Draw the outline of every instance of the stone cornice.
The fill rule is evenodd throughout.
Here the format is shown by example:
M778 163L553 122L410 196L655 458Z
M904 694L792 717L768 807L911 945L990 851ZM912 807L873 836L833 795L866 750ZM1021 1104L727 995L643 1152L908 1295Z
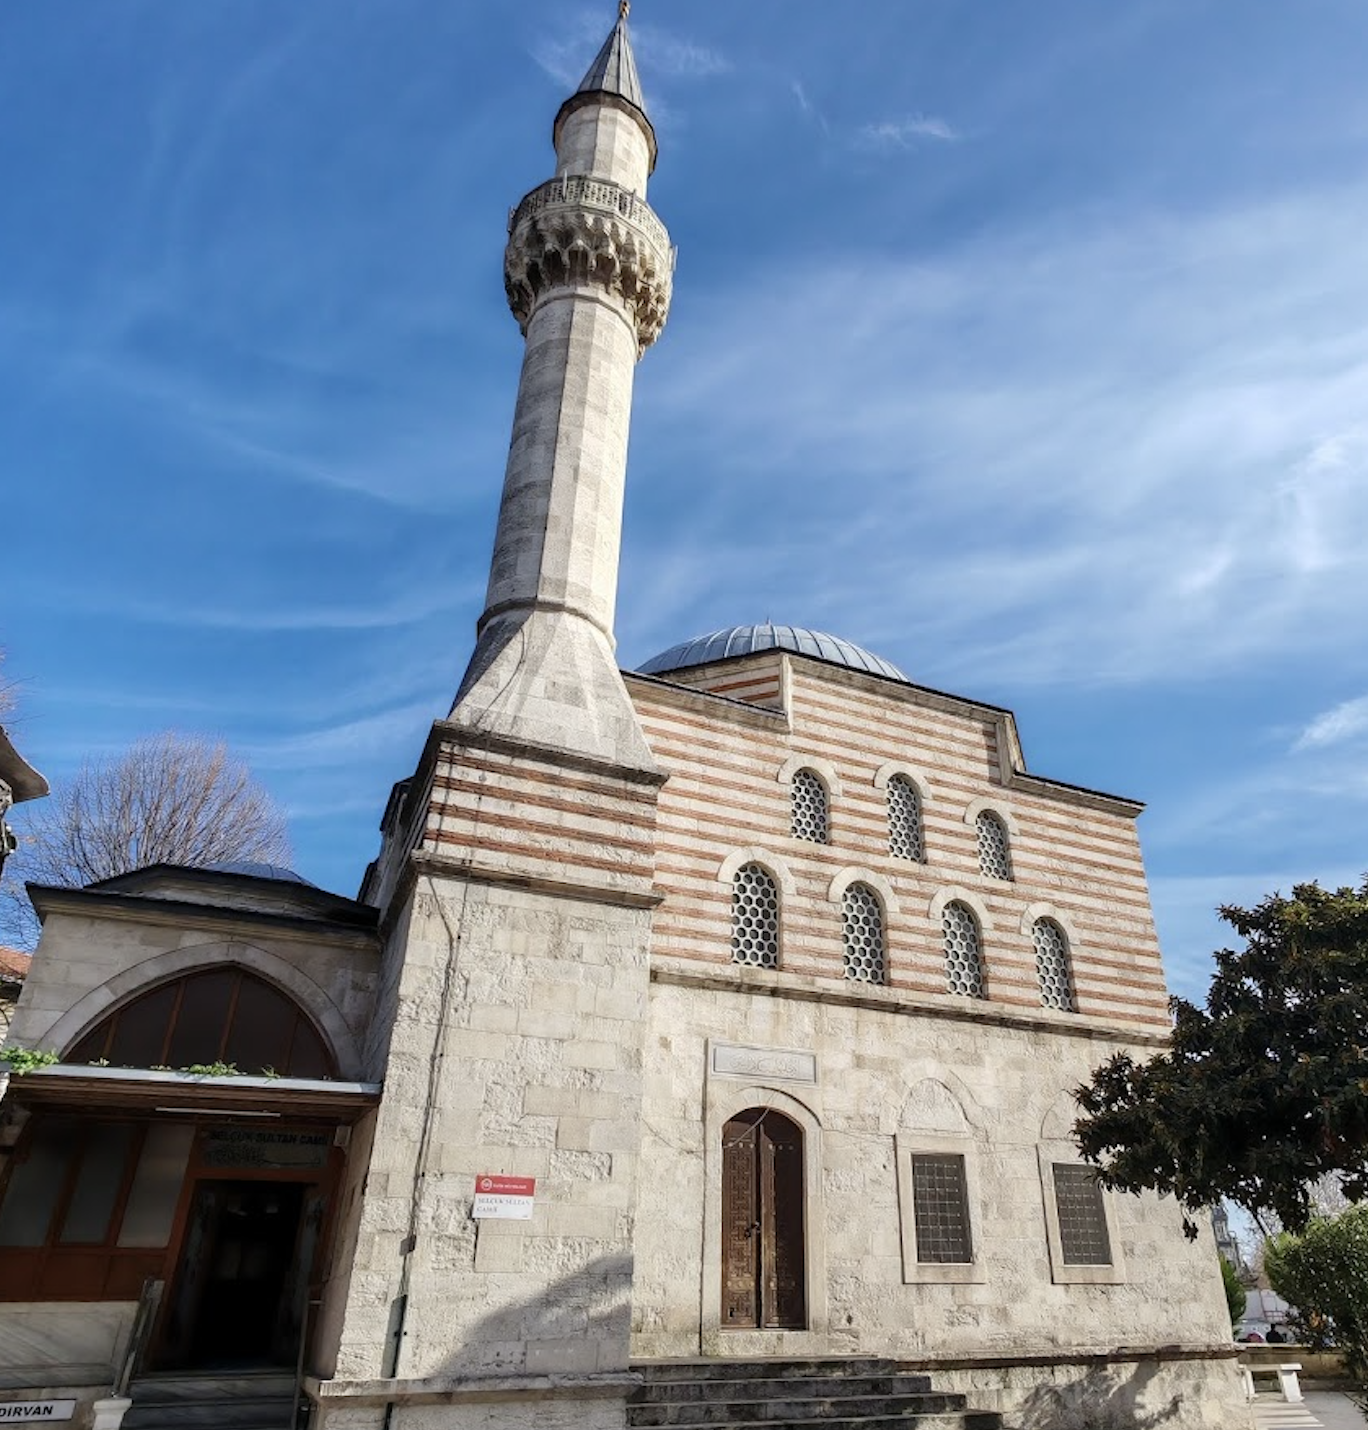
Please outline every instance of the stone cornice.
M218 932L228 929L258 930L275 937L311 943L341 944L378 954L378 932L373 924L344 923L333 920L237 908L205 906L184 900L28 885L31 900L44 921L52 913Z
M1168 1046L1169 1033L1118 1020L1114 1022L1084 1015L1014 1009L975 1000L938 999L896 988L860 984L858 992L845 982L766 970L753 970L727 964L689 966L681 960L663 961L657 953L652 958L651 979L653 983L750 997L761 996L886 1012L896 1016L913 1016L1053 1034L1122 1046L1159 1049Z
M673 681L666 678L625 670L621 672L630 691L635 686L643 686L649 697L663 704L698 710L710 716L736 723L786 732L792 728L787 710L757 704Z

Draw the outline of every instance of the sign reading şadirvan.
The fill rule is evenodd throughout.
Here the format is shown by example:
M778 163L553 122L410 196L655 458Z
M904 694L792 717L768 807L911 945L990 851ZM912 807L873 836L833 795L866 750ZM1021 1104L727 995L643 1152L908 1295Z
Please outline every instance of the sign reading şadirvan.
M0 1422L20 1423L69 1421L73 1418L77 1401L73 1399L51 1399L53 1400L0 1402Z

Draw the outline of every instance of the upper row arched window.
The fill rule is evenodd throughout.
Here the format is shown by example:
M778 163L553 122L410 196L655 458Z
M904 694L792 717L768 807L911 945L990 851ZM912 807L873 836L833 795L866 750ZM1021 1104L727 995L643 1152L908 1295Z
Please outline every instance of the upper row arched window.
M794 837L816 843L829 843L829 811L827 787L819 776L810 769L799 769L793 776L791 788L791 832Z
M921 862L925 857L925 846L920 795L912 781L904 775L896 774L890 778L887 788L888 835L890 854L896 857Z
M1077 1011L1071 979L1067 939L1062 928L1054 920L1041 918L1034 923L1032 936L1035 950L1037 974L1042 1006L1066 1012Z
M1008 832L1003 819L993 811L983 810L977 815L976 828L980 871L984 876L1004 880L1012 880L1012 868Z
M926 846L921 795L913 778L897 772L889 778L886 787L888 852L896 858L925 863ZM830 794L824 778L809 767L795 770L790 784L790 833L796 838L819 844L830 843ZM1006 821L994 811L984 810L977 815L975 826L980 873L986 877L1010 881L1013 877L1010 842Z
M732 880L732 962L758 968L777 969L780 961L780 897L777 879L761 864L752 861L739 867ZM843 973L847 980L884 985L888 979L887 935L884 905L876 890L863 881L850 882L842 894ZM957 899L946 903L941 916L946 992L959 996L986 1000L988 993L979 921L971 908ZM1039 995L1043 1007L1070 1012L1076 1011L1067 936L1056 920L1040 917L1032 927Z

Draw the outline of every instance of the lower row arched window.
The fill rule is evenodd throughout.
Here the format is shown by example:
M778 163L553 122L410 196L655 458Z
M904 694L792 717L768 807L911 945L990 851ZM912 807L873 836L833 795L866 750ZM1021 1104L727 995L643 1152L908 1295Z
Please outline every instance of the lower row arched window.
M779 967L780 895L775 877L762 865L751 861L738 869L732 883L732 960L739 965L769 969ZM842 897L843 969L846 980L885 985L888 971L884 907L876 891L868 884L856 881L847 886ZM987 988L979 923L972 909L957 899L946 904L942 913L943 952L947 992L959 996L986 1000ZM1041 1006L1061 1011L1076 1012L1066 934L1054 919L1042 918L1033 923L1032 934Z
M886 964L884 926L882 905L875 891L863 882L849 884L843 895L843 960L845 977L850 980L878 984L886 983Z
M986 984L983 968L978 923L972 911L963 903L952 901L943 909L942 922L947 989L950 993L980 999L986 998Z
M738 869L733 881L732 914L732 960L739 964L764 968L777 968L779 956L779 901L777 885L772 875L761 865L752 862Z
M1051 919L1043 918L1035 922L1032 933L1041 1003L1044 1007L1069 1012L1077 1011L1070 973L1067 940L1061 926Z

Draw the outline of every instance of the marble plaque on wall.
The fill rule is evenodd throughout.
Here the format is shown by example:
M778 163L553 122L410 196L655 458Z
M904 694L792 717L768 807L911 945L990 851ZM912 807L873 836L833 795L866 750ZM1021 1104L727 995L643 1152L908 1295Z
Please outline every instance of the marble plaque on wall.
M715 1043L711 1047L711 1071L714 1076L814 1084L818 1081L816 1055L810 1052Z

